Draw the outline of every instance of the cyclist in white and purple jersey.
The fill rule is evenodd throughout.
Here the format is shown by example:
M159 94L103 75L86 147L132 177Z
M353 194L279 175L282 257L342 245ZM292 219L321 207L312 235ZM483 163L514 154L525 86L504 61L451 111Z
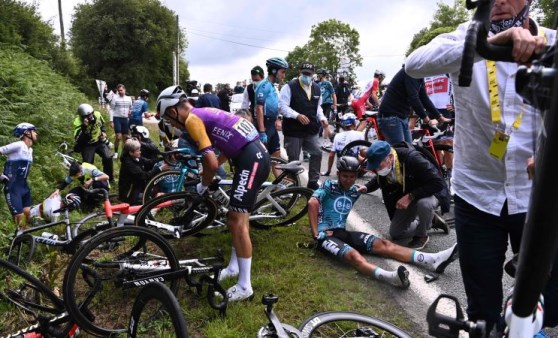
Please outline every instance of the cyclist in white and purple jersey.
M20 123L13 129L13 135L21 140L1 147L0 148L0 154L7 156L7 160L4 166L4 172L0 177L0 181L4 182L4 192L9 210L13 216L17 226L24 226L29 218L30 207L32 203L30 189L27 182L27 178L33 159L33 152L32 148L33 144L37 139L36 127L29 123Z
M249 234L249 225L248 218L256 201L257 193L262 183L266 181L270 171L270 158L265 146L260 142L258 133L253 124L243 118L215 108L194 108L188 101L185 93L180 86L171 86L162 91L158 97L157 110L161 117L171 123L175 127L187 132L196 145L203 156L203 170L201 182L196 187L199 194L204 194L212 181L218 166L230 158L233 163L235 170L227 219L227 224L231 232L233 249L228 267L221 272L220 279L239 275L237 284L227 290L228 301L236 301L254 297L250 279L252 252L252 246ZM214 147L220 151L219 157L215 156Z

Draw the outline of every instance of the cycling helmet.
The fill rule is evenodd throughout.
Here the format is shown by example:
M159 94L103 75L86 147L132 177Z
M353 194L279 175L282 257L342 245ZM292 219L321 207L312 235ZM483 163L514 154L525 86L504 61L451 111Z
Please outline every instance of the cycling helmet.
M358 172L359 171L361 166L359 161L356 157L348 156L343 156L338 159L337 164L337 170L340 171Z
M141 98L142 97L149 97L150 93L147 89L142 89L139 94Z
M32 124L28 123L23 122L25 123L21 123L16 126L13 131L13 135L18 138L22 138L26 133L34 130L36 131L36 127Z
M70 193L65 196L64 201L65 205L70 209L75 209L79 207L81 203L81 199L78 194Z
M93 113L94 111L93 107L89 104L85 103L79 106L77 110L78 116L79 114L82 118L83 117L87 116Z
M347 127L355 125L357 118L355 114L351 113L347 113L340 118L340 123L342 127Z
M377 69L376 71L375 69L374 76L380 76L385 77L385 73L382 71Z
M139 134L141 135L143 139L145 139L149 138L149 131L146 127L142 126L140 126L132 125L130 128L132 135L135 134Z
M274 58L271 58L266 61L266 65L268 69L268 73L269 72L273 74L276 74L277 70L284 69L288 69L289 65L287 61L282 58L276 57L272 57Z
M167 88L162 91L159 96L157 100L157 112L162 119L165 113L168 108L177 105L181 99L185 99L187 96L180 86L176 85Z

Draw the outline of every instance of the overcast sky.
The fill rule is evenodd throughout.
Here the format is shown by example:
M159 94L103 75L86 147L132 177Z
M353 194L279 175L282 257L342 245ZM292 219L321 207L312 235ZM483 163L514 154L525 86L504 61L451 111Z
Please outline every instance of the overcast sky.
M424 27L428 26L437 8L437 2L453 4L453 0L280 0L273 1L239 0L233 1L203 0L161 0L163 4L178 14L181 26L187 33L188 47L184 56L189 63L191 78L203 83L229 82L234 85L236 81L249 78L249 71L255 65L265 66L265 60L275 56L284 57L296 46L303 46L308 40L312 26L323 21L334 18L346 23L360 33L360 53L363 58L363 66L356 69L356 74L360 83L365 83L371 79L375 69L381 69L386 73L388 81L398 71L404 61L404 54L414 34ZM54 26L55 32L59 34L58 7L58 0L24 0L30 3L38 4L41 15ZM62 0L66 31L70 29L74 5L79 3L92 2L92 0Z

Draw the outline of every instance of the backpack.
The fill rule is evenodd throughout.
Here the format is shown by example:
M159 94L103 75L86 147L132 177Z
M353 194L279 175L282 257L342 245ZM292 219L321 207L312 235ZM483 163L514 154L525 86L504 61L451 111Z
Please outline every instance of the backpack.
M437 168L441 177L442 174L439 165L434 156L431 152L424 147L414 145L408 142L402 141L403 142L396 143L391 146L394 148L404 148L414 150L422 154L423 157L433 164L435 168ZM443 214L450 211L451 198L449 190L445 180L443 180L444 184L443 189L439 192L434 195L439 201L441 210Z

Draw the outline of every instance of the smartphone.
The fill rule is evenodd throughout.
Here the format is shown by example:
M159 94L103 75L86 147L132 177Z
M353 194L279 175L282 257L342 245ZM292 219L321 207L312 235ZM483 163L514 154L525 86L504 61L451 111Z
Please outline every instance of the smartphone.
M438 279L439 277L439 275L432 274L432 275L430 274L426 274L424 277L425 282L428 283L432 282Z

